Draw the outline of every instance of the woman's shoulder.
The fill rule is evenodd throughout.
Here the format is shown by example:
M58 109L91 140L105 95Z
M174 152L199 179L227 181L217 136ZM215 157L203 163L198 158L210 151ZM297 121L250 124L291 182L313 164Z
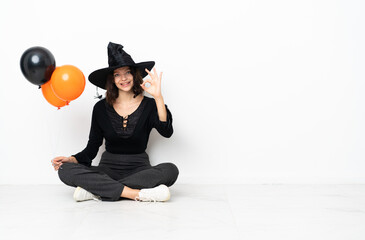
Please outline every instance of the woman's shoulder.
M144 97L144 101L146 102L145 106L149 109L153 108L152 109L156 108L156 103L154 98L153 97L145 96Z
M95 103L93 108L95 109L93 110L98 110L105 109L106 101L106 99L104 98Z

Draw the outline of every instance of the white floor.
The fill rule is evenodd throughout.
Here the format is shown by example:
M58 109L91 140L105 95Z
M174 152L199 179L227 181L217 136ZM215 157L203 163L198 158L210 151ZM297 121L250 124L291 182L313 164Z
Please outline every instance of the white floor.
M0 185L0 240L23 239L61 239L65 240L78 239L104 239L108 240L121 239L149 239L174 239L260 239L297 240L301 239L336 240L365 240L365 185L224 185L189 185L177 184L171 188L172 197L171 201L164 203L143 203L125 200L117 202L102 202L90 201L79 203L74 202L72 198L73 189L63 185L41 185L19 186Z

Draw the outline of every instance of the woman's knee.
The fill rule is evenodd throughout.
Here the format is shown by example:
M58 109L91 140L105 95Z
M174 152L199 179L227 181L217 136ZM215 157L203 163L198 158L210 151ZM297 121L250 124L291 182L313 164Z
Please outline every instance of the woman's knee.
M164 172L165 177L166 175L166 184L169 186L173 185L176 181L178 177L179 173L179 171L176 165L172 163L163 163L158 165Z
M73 170L76 164L74 163L63 163L59 169L58 171L58 175L61 181L66 184L72 186L73 186L72 180Z

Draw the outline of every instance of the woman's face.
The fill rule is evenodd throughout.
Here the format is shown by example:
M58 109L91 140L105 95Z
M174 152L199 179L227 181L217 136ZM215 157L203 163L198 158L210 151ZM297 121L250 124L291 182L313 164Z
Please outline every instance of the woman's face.
M133 76L129 67L127 65L126 67L122 67L114 70L113 77L114 75L114 82L118 89L126 92L131 91L131 90L133 86Z

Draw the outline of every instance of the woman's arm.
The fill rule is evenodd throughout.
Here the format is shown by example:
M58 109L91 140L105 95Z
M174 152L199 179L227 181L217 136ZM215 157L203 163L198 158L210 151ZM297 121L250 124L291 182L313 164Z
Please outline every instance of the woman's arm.
M167 112L164 101L162 96L156 99L155 97L155 99L156 104L159 120L162 122L166 122L167 120Z
M173 122L172 115L167 105L160 106L161 109L162 107L162 110L158 110L158 105L161 103L159 103L155 100L151 103L152 110L151 108L149 119L149 125L151 128L155 128L160 134L161 135L167 138L171 137L173 133L173 129L172 122ZM165 115L164 119L161 119L161 113L162 111ZM164 120L166 121L161 121Z
M103 137L102 131L98 123L97 118L98 114L98 109L96 109L96 104L93 109L92 118L90 132L89 136L89 140L85 149L82 151L69 157L62 156L56 157L55 158L51 160L53 166L55 170L57 170L61 167L62 163L68 162L73 163L79 163L87 166L91 166L91 162L95 157L96 156L100 146L102 145Z
M167 120L167 113L163 97L162 98L161 87L162 71L159 76L156 69L157 68L153 68L153 73L152 73L147 69L145 69L145 70L151 78L144 81L141 85L142 88L147 92L153 96L156 102L156 105L158 113L159 120L162 122L166 122ZM148 87L145 86L146 83L150 83L150 86Z
M157 69L153 68L153 73L152 73L146 69L145 70L151 78L144 81L141 85L143 89L154 97L156 104L158 118L153 116L156 114L152 114L152 126L155 127L160 134L165 137L169 137L173 134L172 122L172 118L171 114L168 110L164 102L161 91L161 86L162 72L158 75L156 70ZM152 84L148 87L145 87L146 83Z
M87 166L91 166L91 162L96 156L103 141L103 133L100 125L99 124L98 117L103 114L101 109L100 106L102 106L103 102L99 101L94 107L92 115L91 125L90 129L89 138L87 145L81 152L72 155L78 162L79 163Z

